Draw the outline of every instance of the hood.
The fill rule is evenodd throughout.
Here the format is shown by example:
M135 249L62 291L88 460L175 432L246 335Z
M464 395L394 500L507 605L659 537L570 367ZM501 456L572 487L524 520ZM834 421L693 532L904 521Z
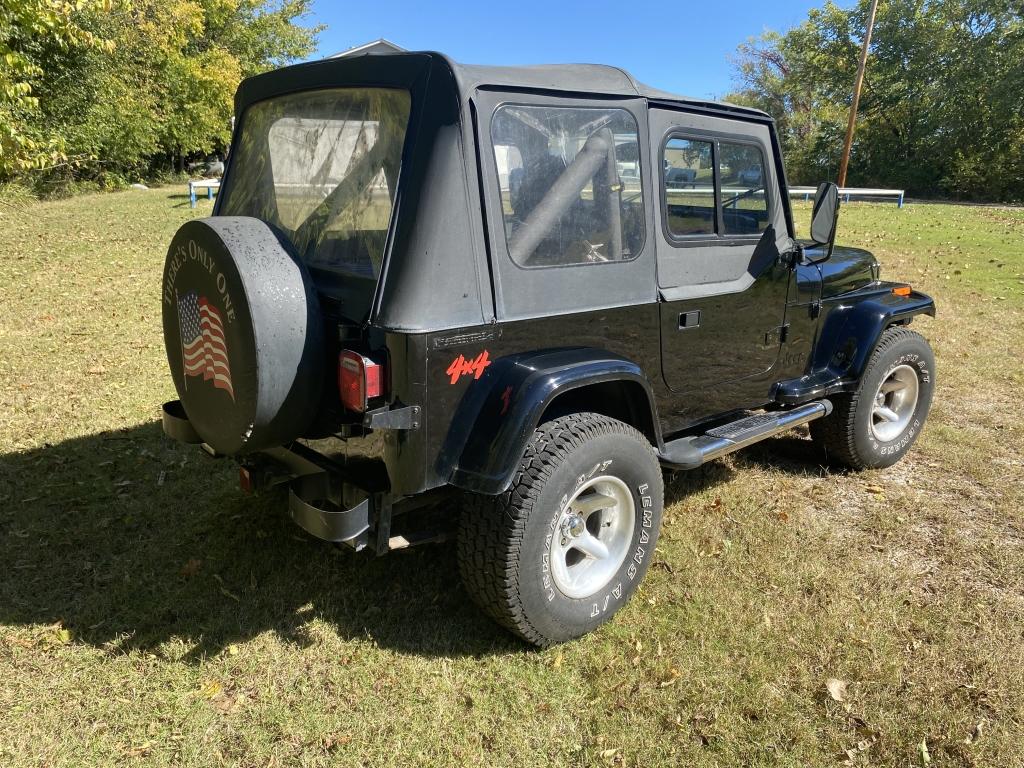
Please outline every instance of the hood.
M862 288L878 280L880 271L877 260L872 253L862 249L836 246L830 259L817 265L822 277L822 299L835 296ZM808 249L813 258L814 253Z

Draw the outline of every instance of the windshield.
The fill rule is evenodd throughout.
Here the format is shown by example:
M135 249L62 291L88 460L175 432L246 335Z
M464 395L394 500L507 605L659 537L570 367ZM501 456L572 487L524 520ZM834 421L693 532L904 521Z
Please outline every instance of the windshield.
M410 94L405 90L377 88L339 88L291 94L255 103L244 112L219 214L257 217L279 228L308 265L376 279L380 272L410 108Z

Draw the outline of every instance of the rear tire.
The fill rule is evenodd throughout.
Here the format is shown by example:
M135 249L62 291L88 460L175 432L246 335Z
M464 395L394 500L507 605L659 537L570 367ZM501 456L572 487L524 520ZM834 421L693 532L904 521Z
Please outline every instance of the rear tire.
M909 450L919 435L929 412L934 388L934 355L926 339L919 334L899 325L885 329L869 361L854 393L832 397L834 409L830 416L810 422L811 437L823 448L830 463L857 470L888 467L899 461Z
M458 559L462 579L471 597L494 620L528 642L543 647L584 635L608 620L633 594L649 567L657 541L663 506L663 483L659 463L648 440L633 427L603 415L577 412L544 424L535 431L508 490L495 497L469 494L462 514L458 538Z

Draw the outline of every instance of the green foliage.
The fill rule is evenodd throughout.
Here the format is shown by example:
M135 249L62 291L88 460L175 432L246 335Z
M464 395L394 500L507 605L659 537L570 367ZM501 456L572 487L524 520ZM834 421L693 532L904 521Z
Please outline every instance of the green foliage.
M1024 11L1015 0L886 0L880 3L870 50L851 161L849 183L858 186L899 186L921 195L998 200L1024 199L1024 26ZM830 3L811 11L806 22L784 34L770 33L741 45L734 63L740 91L729 98L767 110L778 119L792 182L813 183L836 175L860 47L870 0L863 0L847 11Z
M41 0L0 0L0 180L19 179L50 195L87 182L103 188L183 166L186 158L223 152L228 143L234 91L242 78L311 53L319 27L305 27L296 22L308 12L309 0L95 0L72 2Z
M64 159L61 136L47 135L39 130L40 102L33 88L33 81L43 75L42 59L37 55L41 44L64 50L76 49L106 51L111 50L111 42L98 37L80 26L75 17L83 12L107 9L110 3L89 0L73 3L60 0L0 0L0 180L18 172L57 163Z

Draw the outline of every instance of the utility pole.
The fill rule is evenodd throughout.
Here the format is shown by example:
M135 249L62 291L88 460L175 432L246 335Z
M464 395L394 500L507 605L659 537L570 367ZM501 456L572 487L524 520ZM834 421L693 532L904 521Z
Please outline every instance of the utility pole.
M848 166L860 97L871 38L877 10L878 0L872 0L864 36L861 54L855 80L852 100L838 177L838 186L843 188L846 184Z

